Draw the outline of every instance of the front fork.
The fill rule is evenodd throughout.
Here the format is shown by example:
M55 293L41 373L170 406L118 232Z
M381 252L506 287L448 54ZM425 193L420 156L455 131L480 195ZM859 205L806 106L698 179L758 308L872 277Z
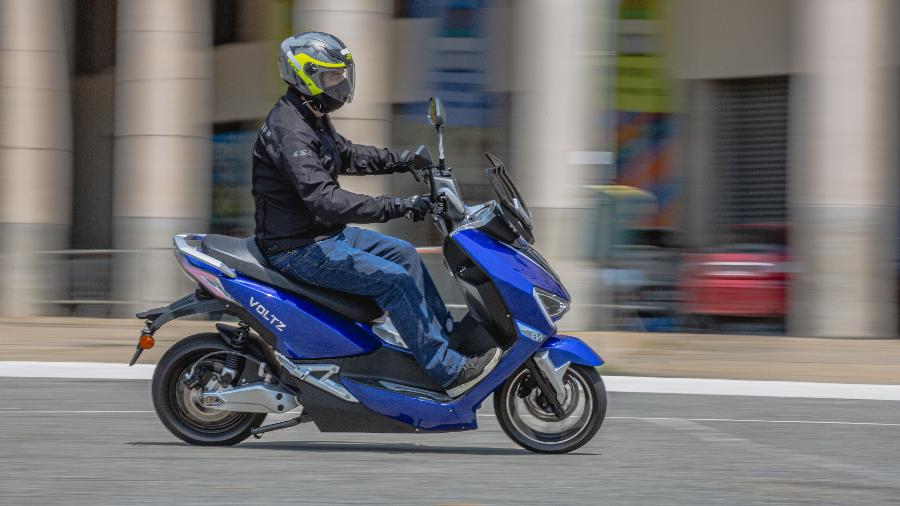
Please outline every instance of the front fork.
M563 379L571 361L567 361L558 367L549 358L550 350L542 349L535 354L525 363L537 386L543 394L549 406L557 417L562 418L564 413L563 407L566 397L566 391Z
M535 381L555 415L561 416L563 412L562 406L566 399L566 393L564 378L569 367L573 363L591 367L597 367L603 365L604 361L585 343L574 337L562 335L556 335L545 340L542 344L540 349L525 362Z

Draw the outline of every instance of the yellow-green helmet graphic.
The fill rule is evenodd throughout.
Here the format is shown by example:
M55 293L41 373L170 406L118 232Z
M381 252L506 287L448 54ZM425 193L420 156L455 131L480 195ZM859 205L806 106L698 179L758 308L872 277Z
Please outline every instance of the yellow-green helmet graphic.
M312 103L322 112L331 112L346 103L351 102L355 85L353 59L349 50L341 40L330 34L322 32L305 32L286 38L281 44L279 58L279 69L282 79L304 96L310 97Z

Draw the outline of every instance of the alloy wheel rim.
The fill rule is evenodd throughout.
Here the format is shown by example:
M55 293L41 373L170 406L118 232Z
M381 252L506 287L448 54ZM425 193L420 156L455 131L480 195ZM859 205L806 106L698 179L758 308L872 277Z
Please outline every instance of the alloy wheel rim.
M524 400L516 394L521 383L531 375L527 369L523 369L514 378L505 401L507 411L512 427L527 440L544 445L562 445L576 438L588 428L594 410L592 389L581 375L568 370L564 378L567 394L562 406L564 415L563 419L557 419L549 409L545 409L535 400L528 400L534 396L540 395L538 386L534 388Z
M170 392L174 411L180 420L194 430L209 434L227 432L242 421L244 413L232 412L210 409L203 406L201 394L208 380L206 374L202 379L199 386L195 388L189 388L182 380L183 376L190 370L194 362L189 358L186 366L182 367L170 381Z

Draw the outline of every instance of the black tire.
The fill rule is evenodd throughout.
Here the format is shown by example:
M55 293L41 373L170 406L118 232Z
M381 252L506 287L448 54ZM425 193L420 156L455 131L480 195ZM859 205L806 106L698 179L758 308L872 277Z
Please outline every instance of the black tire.
M494 394L494 403L495 413L502 429L512 440L525 449L537 453L559 454L571 452L581 447L593 438L604 421L607 404L607 398L604 383L595 368L572 364L563 379L570 393L567 397L567 414L561 421L547 409L542 409L533 401L540 400L541 391L538 387L533 387L531 395L524 398L517 396L522 382L527 382L531 373L524 367L511 376ZM540 423L552 424L565 422L572 416L576 425L567 432L541 432L529 427L519 414L523 408L527 409L526 413ZM580 420L584 415L575 415L580 395L585 397L584 404L587 417L583 424Z
M190 403L191 393L181 380L182 376L198 359L212 352L231 350L216 333L200 333L185 338L175 344L163 355L156 368L152 380L151 388L154 407L162 423L173 435L190 444L209 446L227 446L237 444L250 436L251 429L261 425L266 415L262 413L235 413L215 412Z

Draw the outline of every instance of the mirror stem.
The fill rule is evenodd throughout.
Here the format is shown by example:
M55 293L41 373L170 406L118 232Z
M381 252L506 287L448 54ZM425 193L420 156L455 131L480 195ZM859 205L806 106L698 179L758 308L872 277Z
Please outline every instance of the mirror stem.
M443 140L443 128L444 127L440 126L436 128L438 132L439 164L439 168L444 170L445 166L445 162Z

